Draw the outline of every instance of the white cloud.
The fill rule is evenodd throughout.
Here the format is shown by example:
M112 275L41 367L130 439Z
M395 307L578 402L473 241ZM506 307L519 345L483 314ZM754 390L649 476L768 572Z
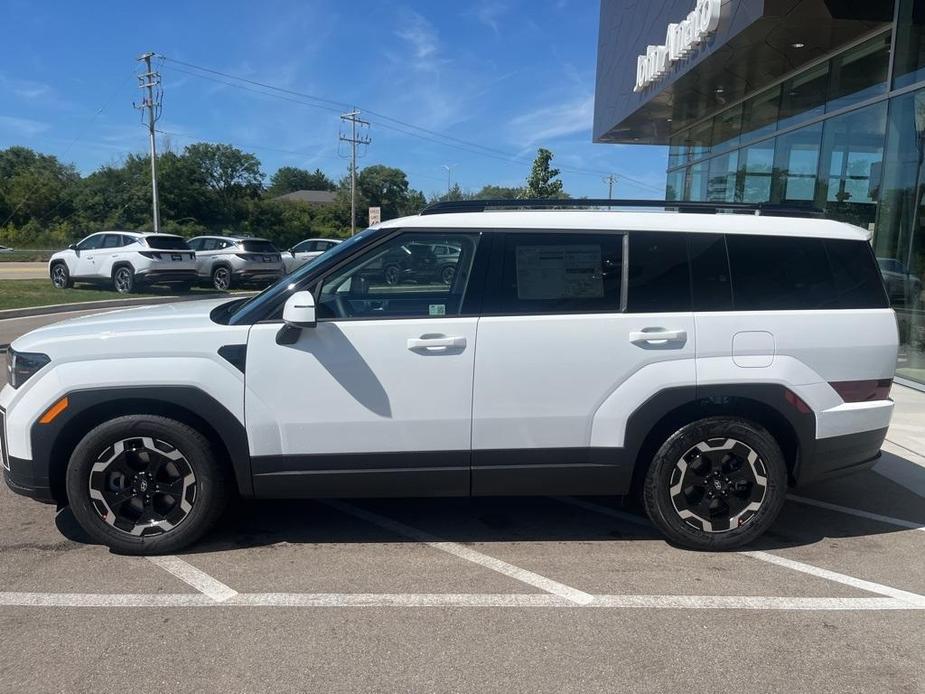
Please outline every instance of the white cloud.
M47 123L31 119L8 116L0 116L0 131L6 131L15 136L24 137L33 137L47 131L51 126Z
M428 20L418 13L409 10L402 14L402 25L395 31L396 35L407 43L411 47L414 57L421 67L429 67L436 56L439 48L439 39L436 29Z
M510 121L511 134L518 142L531 145L582 132L590 131L592 127L594 99L592 95L584 95L569 102L543 107L516 117Z
M500 29L499 20L509 9L506 3L498 2L491 0L483 0L474 11L474 15L478 21L491 29L496 35L500 35Z

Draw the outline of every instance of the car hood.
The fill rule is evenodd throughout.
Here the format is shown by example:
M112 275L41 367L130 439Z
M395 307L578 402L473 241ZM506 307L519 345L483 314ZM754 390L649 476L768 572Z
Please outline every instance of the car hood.
M173 336L173 342L182 342L179 338L186 334L218 327L210 318L211 312L217 307L234 299L222 298L217 299L144 306L113 310L64 320L32 331L14 341L11 345L16 351L51 353L56 345L73 345L78 341L87 350L94 344L108 343L121 337L135 337L148 336L152 338Z

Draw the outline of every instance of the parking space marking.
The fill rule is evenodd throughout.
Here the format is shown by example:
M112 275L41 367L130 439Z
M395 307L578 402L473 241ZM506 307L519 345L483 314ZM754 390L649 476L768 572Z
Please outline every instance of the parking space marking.
M913 530L925 531L925 524L910 521L852 508L814 499L796 495L788 494L786 499L798 503L855 516Z
M218 602L224 602L238 594L236 591L177 556L151 556L147 559L189 585L212 600Z
M772 554L762 551L744 551L737 553L743 556L749 556L756 559L804 573L869 592L878 594L911 604L919 608L925 608L925 596L915 593L905 591L881 584L857 578Z
M864 611L925 610L925 605L888 597L872 598L815 598L748 596L595 595L590 602L582 604L553 594L425 594L263 593L238 593L224 601L216 601L204 594L121 594L43 593L0 592L0 607L99 608L141 608L278 607L301 608L356 608L360 607L399 608L433 607L454 608L489 608L493 607L586 609L595 608L702 610L839 611Z
M371 523L395 533L424 543L431 547L474 563L577 604L588 604L594 599L592 595L482 553L455 542L444 541L423 531L381 515L344 502L333 500L324 500L326 505Z

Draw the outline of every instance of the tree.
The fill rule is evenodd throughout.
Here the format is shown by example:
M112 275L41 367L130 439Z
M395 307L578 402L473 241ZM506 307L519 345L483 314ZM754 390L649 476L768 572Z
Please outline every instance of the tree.
M207 186L225 202L256 197L262 189L263 174L260 168L260 161L253 155L226 144L196 143L186 147L182 156L187 159L195 172L202 176Z
M426 199L422 192L410 188L407 176L401 169L380 165L372 165L361 170L357 175L357 198L358 224L365 224L369 206L380 206L382 210L382 220L418 213L426 204ZM350 183L348 175L341 184L339 197L346 197L348 214L349 211Z
M550 166L553 155L551 151L540 147L534 160L531 173L527 179L526 198L558 198L565 197L562 181L557 179L560 171Z
M272 175L267 193L269 197L275 197L299 190L313 190L332 191L336 190L336 185L324 172L317 168L314 172L290 166L285 166L280 168Z
M482 189L473 195L473 199L483 200L498 199L515 199L527 197L526 190L521 187L510 187L489 185L485 185Z

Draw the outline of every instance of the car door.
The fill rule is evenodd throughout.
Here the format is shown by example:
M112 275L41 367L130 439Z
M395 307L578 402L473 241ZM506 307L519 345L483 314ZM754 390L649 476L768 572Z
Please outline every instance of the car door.
M276 344L281 322L265 321L252 326L247 347L245 405L256 493L267 496L306 496L349 495L365 496L468 495L471 434L472 382L480 283L488 257L477 255L480 244L479 234L417 231L396 234L330 272L314 289L318 319L316 327L302 329L295 344ZM449 286L410 275L397 285L387 285L377 270L382 258L412 238L453 240L462 249L455 281Z
M106 233L98 250L93 251L94 267L95 274L98 278L102 279L111 277L113 264L127 255L122 250L125 244L126 238L120 234L116 234Z
M651 238L646 234L633 235L636 257L650 256L650 263L634 263L630 241L623 234L604 232L509 232L496 242L478 331L473 402L472 495L539 493L574 494L626 493L634 461L623 453L631 412L662 388L694 383L694 334L684 239Z
M72 277L79 278L97 278L97 255L101 252L101 248L105 235L101 233L90 235L77 245L77 251L76 267Z

